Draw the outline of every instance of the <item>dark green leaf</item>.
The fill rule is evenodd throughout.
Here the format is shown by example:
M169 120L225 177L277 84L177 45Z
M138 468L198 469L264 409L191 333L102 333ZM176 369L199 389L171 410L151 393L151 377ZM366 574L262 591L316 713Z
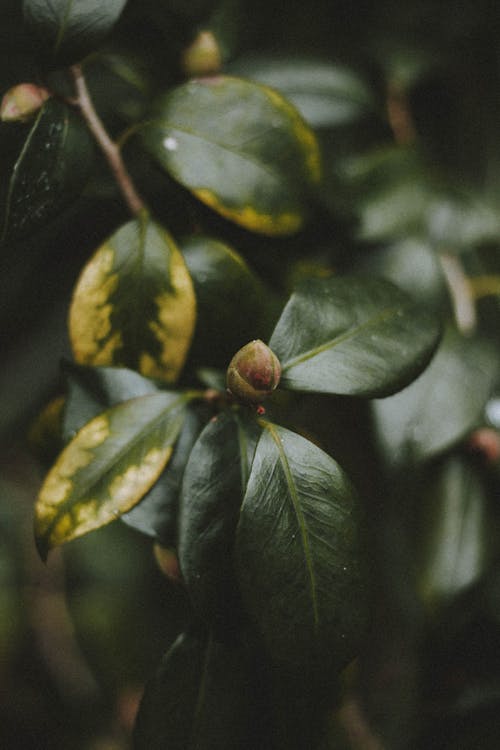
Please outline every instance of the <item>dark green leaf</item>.
M431 606L447 603L482 576L492 561L498 545L498 525L495 521L483 474L474 463L462 457L452 455L439 464L426 479L423 489L423 495L418 511L419 517L417 543L417 579L420 593L425 603Z
M192 450L185 472L182 489L179 523L179 561L181 570L195 608L208 622L220 625L232 617L237 598L233 572L233 555L234 537L240 509L260 429L255 421L241 414L231 412L221 414L206 426Z
M170 458L175 443L184 420L188 396L171 393L160 392L125 401L111 408L94 418L81 429L63 451L47 476L38 496L35 513L35 537L41 555L44 559L50 549L109 523L134 506L146 493L156 481Z
M202 640L184 633L176 641L163 659L156 674L147 685L138 714L134 735L134 750L251 750L269 747L262 733L263 715L260 707L263 697L264 687L258 679L258 671L250 653L241 647L219 643L210 638Z
M70 333L75 359L81 364L104 365L124 365L138 370L144 375L172 382L177 379L184 364L195 326L196 302L190 277L180 252L169 233L144 215L124 225L99 248L84 268L74 291L69 320Z
M78 115L62 101L53 98L46 101L19 146L14 164L4 177L1 236L3 241L23 236L43 226L76 198L85 185L93 155L93 143L87 129ZM23 127L16 123L8 127L13 128Z
M33 34L40 42L42 55L51 62L61 65L79 61L89 52L99 45L117 21L126 3L126 0L75 0L24 0L23 5L24 17Z
M433 353L440 336L440 325L435 317L388 281L361 277L332 278L326 279L309 279L300 284L285 307L270 340L270 346L282 363L282 385L293 390L312 391L361 396L383 396L393 393L406 385L424 369Z
M255 454L238 525L236 547L236 564L244 602L260 629L271 654L276 660L296 665L341 666L353 658L359 646L365 623L366 594L360 554L360 534L358 510L351 486L336 462L315 445L286 429L266 423Z
M63 419L63 441L67 442L74 437L77 431L93 418L110 407L127 400L141 396L156 393L159 389L158 385L153 381L140 375L136 372L127 368L82 366L71 362L63 362L63 369L67 377L67 394Z
M414 147L391 146L387 148L377 148L367 153L346 160L341 167L340 182L351 191L353 204L359 217L359 227L358 234L362 239L372 241L389 240L406 237L410 234L419 234L427 228L427 214L437 196L437 192L421 155Z
M372 95L366 85L353 71L339 65L313 58L289 57L291 58L251 56L237 61L230 69L243 77L252 79L275 89L292 102L309 124L315 128L330 127L354 121L373 109L374 104Z
M292 105L270 88L232 77L218 76L189 82L158 100L151 122L143 128L143 140L146 147L165 170L200 199L222 215L252 231L273 235L289 235L301 227L306 217L311 188L320 178L319 151L315 136Z
M231 247L215 239L196 236L179 243L194 285L197 302L197 323L189 358L208 367L226 367L234 353L253 338L267 338L265 321L266 305L265 291L261 282L250 269L242 257Z
M373 409L377 431L385 455L390 463L422 461L446 450L461 440L475 427L482 424L484 408L497 379L500 364L498 352L490 345L482 340L463 337L449 329L428 369L405 390L389 399L374 402Z

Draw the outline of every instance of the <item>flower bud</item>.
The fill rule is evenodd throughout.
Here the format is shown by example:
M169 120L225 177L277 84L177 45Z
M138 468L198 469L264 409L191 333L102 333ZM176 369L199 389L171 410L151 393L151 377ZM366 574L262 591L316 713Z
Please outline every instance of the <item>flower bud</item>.
M46 89L30 83L24 83L15 86L8 90L5 94L0 105L0 119L5 122L20 121L24 121L29 120L31 116L41 108L43 104L50 96L50 92Z
M222 60L220 48L217 39L211 31L200 31L189 46L185 49L182 56L181 63L184 73L190 77L199 77L216 74L220 71L222 64Z
M227 372L227 387L234 396L243 401L254 403L258 403L268 396L278 385L281 377L281 366L279 360L269 347L260 340L254 340L246 345L235 354L229 365Z
M158 542L155 542L153 549L155 559L160 570L172 583L180 583L182 579L179 566L177 555L174 549L161 546Z

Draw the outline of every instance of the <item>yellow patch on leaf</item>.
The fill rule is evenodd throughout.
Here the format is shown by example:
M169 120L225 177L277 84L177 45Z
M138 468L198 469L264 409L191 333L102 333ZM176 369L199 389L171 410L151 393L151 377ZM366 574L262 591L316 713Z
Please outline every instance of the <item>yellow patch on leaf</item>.
M69 331L75 360L81 364L104 365L112 364L115 352L123 345L120 332L111 333L111 316L113 308L109 301L118 284L118 274L111 274L115 256L114 250L105 243L94 255L84 269L75 290L69 313Z
M93 449L101 445L109 435L109 423L107 418L103 416L98 416L82 428L77 434L74 440L65 448L48 474L40 491L36 505L36 517L35 528L37 536L43 535L51 526L58 514L60 505L68 499L74 487L74 478L78 471L90 464L94 457Z
M148 352L141 353L139 360L139 371L147 377L159 378L171 383L176 381L184 364L193 335L196 319L196 299L192 281L180 252L176 251L172 256L170 268L170 280L172 291L166 291L157 296L155 300L158 312L158 319L147 323L162 347L159 356L155 358Z
M293 105L289 102L280 94L273 89L268 87L264 87L270 100L279 109L285 112L293 129L294 135L297 141L301 146L303 151L308 174L311 182L318 183L321 178L321 157L318 143L314 133Z
M287 213L274 215L260 213L251 206L246 206L239 208L226 206L220 203L219 199L211 190L204 188L199 188L194 190L195 195L204 203L214 209L223 216L240 224L249 230L272 236L280 236L292 234L300 229L303 224L303 219L299 214Z

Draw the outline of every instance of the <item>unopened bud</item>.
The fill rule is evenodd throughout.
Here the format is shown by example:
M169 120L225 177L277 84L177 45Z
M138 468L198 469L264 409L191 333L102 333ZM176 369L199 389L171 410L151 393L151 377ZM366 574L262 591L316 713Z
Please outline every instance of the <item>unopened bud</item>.
M222 58L220 48L217 39L211 31L200 31L192 42L184 51L182 55L181 62L182 68L185 74L190 77L201 77L215 74L220 71L222 64Z
M258 403L268 396L278 386L281 375L281 366L279 360L269 347L260 340L254 340L246 345L235 354L229 365L227 372L227 386L230 392L240 400L253 403Z
M14 86L7 91L2 100L0 107L0 119L5 122L20 121L22 122L30 119L32 115L40 109L45 101L49 98L50 92L46 89L30 83L25 83Z

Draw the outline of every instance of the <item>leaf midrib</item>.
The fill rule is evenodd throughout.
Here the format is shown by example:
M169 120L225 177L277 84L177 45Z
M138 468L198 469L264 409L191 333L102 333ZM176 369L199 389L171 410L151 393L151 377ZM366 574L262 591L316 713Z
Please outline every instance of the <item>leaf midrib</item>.
M268 431L277 448L281 464L298 524L301 537L308 578L310 589L314 623L314 629L317 630L319 623L319 614L315 574L308 532L304 515L301 508L298 494L288 460L279 435L275 426L266 422L263 425Z
M169 122L161 121L170 130L176 131L187 136L198 139L224 151L229 152L243 161L249 162L253 164L279 183L288 182L282 173L269 167L267 163L264 163L245 152L238 151L236 147L231 147L226 144L222 144L210 138L205 135L201 135L183 126L176 125Z
M389 318L397 315L401 308L387 308L374 317L365 322L360 325L350 328L342 334L331 339L318 346L306 351L282 364L282 372L284 373L291 368L295 366L303 363L314 357L347 341L368 329L388 320Z

